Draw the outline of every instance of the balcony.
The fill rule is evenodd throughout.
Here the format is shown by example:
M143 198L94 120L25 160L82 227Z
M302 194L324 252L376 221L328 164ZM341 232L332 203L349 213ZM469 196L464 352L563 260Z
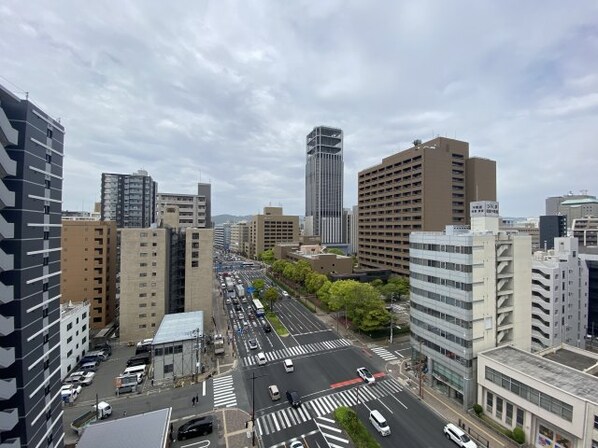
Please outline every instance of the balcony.
M0 282L0 304L5 304L10 302L14 300L14 287L11 285L5 285L4 283Z
M11 438L13 439L8 439L2 443L0 443L0 448L19 448L21 447L20 438Z
M0 181L0 208L10 207L14 207L15 203L15 193L9 190L4 183Z
M0 240L14 238L14 224L12 223L7 222L1 214L0 217Z
M9 175L14 177L16 174L16 161L10 158L8 154L0 144L0 179Z
M17 130L13 128L5 113L3 109L0 108L0 146L4 147L10 145L18 145L18 138L19 134ZM10 175L15 175L14 173Z
M9 379L0 379L0 400L7 400L15 395L17 389L16 378L11 378Z
M14 268L14 256L11 254L6 254L1 248L0 250L0 272L13 270Z
M15 351L14 347L7 347L9 348L0 347L0 368L6 368L14 364L15 360Z
M14 317L12 316L6 317L2 315L0 315L0 336L6 336L14 332Z
M13 429L17 425L18 421L18 411L15 407L15 409L9 409L4 411L0 411L0 431L9 431Z

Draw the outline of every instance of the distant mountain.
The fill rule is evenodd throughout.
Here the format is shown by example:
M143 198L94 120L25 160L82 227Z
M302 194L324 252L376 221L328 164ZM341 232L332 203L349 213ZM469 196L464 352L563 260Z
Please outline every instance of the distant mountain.
M222 224L228 222L235 223L241 221L248 221L248 222L252 219L253 215L243 216L238 216L226 214L221 214L223 215L218 215L212 216L212 221L216 224Z

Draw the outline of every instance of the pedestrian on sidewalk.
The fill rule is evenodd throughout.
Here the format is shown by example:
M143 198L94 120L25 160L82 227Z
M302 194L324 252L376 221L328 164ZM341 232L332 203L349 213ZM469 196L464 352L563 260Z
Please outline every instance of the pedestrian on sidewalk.
M192 398L192 407L195 407L196 402L195 396L194 395Z

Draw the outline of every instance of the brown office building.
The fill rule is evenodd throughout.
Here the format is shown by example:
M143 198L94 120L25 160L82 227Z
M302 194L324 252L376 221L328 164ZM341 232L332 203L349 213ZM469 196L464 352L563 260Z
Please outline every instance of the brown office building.
M104 328L114 320L116 307L117 243L117 230L115 221L78 221L62 220L62 246L61 261L62 267L61 290L61 303L87 301L90 305L90 328L97 330Z
M263 252L273 248L276 243L294 242L299 240L299 220L298 216L283 215L283 211L282 207L264 207L264 214L259 214L254 216L250 224L248 249L247 251L249 258L255 258Z
M439 137L382 159L382 163L359 172L358 177L358 257L361 268L384 268L401 275L409 275L409 236L412 231L442 231L446 225L465 225L469 223L469 203L475 201L496 201L496 161L469 156L469 143L461 141Z

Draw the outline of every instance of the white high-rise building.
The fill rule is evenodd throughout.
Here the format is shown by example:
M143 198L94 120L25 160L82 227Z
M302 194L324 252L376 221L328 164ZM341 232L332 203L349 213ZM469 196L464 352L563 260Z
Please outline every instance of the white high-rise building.
M435 387L439 387L467 408L476 402L477 353L495 346L509 344L525 350L530 350L531 336L530 316L531 312L531 236L499 231L498 203L489 201L471 203L471 226L447 226L445 232L413 232L410 237L411 331L411 342L415 360L425 361L425 369Z
M578 257L578 239L571 237L554 238L554 250L534 252L532 266L532 303L531 338L532 350L537 351L564 343L581 348L585 348L584 338L587 332L588 310L588 268L585 262Z

